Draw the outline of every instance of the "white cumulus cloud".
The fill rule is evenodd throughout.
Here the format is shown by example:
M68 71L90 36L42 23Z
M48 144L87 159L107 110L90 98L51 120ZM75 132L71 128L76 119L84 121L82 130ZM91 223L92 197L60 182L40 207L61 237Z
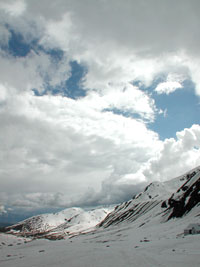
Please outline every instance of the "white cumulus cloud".
M162 93L169 94L173 92L178 89L182 88L182 86L179 82L173 81L167 81L169 82L164 82L159 84L156 88L155 91L159 94L164 94Z

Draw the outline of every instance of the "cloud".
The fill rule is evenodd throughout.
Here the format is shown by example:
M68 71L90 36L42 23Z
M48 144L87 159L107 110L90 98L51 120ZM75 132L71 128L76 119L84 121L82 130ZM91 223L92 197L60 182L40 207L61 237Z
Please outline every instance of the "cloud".
M150 160L146 168L143 172L145 176L149 180L153 179L161 181L171 179L169 178L175 177L181 174L180 171L183 173L190 169L192 165L193 167L200 165L200 145L199 147L200 141L200 125L194 125L190 128L186 128L183 131L177 132L177 140L172 138L167 139L163 142L163 146L158 155L158 156Z
M15 88L19 91L32 90L33 88L37 88L37 90L43 92L46 88L46 86L53 86L62 85L63 82L69 78L70 74L70 67L68 62L65 57L60 61L56 63L49 55L44 52L34 53L36 52L30 52L26 57L20 58L15 58L5 55L5 53L1 53L0 56L1 61L0 65L1 71L0 75L1 83L6 85L9 87Z
M178 89L182 88L182 85L178 82L174 82L170 81L172 82L167 82L161 83L156 87L155 91L159 94L164 94L162 93L169 94L173 92Z
M189 5L187 1L178 1L172 5L169 0L164 3L156 1L140 1L127 1L126 4L116 1L102 2L104 1L87 1L84 5L79 1L59 1L56 10L60 12L61 7L67 11L58 18L48 21L47 13L52 14L52 5L50 5L46 11L45 16L47 19L47 30L42 39L43 43L48 45L53 43L63 48L63 50L68 51L69 55L86 64L88 68L88 73L86 77L85 84L86 88L96 88L100 89L108 83L117 80L122 82L126 82L135 79L142 79L146 84L150 83L156 75L160 72L169 70L171 64L167 65L170 61L173 62L173 68L187 67L189 74L193 64L191 58L195 56L199 59L198 46L196 45L199 41L198 32L199 24L198 13L199 3L195 0L193 0ZM198 85L198 81L194 77L194 82ZM146 23L148 20L148 28Z
M26 4L24 0L10 0L6 1L2 0L0 4L0 9L2 9L7 13L10 15L16 17L14 16L19 16L23 14L26 9Z
M156 88L157 93L170 93L181 87L184 80L191 79L196 85L196 94L200 96L199 81L199 1L176 1L172 6L171 1L125 1L78 1L66 0L46 1L1 1L1 18L0 43L2 47L0 54L0 163L2 167L0 172L1 182L1 203L24 208L38 209L42 205L46 207L50 206L61 207L73 205L88 205L112 203L128 199L150 181L169 179L199 164L199 126L195 125L178 133L176 139L167 139L162 142L157 133L149 129L149 123L155 121L158 113L163 112L157 108L152 95L147 91L147 87L152 85L154 80L162 75L168 78ZM66 83L72 72L70 65L74 60L86 70L85 75L80 82L81 89L85 91L85 96L75 100L65 96L64 91L68 89ZM23 43L29 47L28 52L23 56L14 56L8 42L13 38L12 31L21 36ZM59 60L55 60L55 51L60 51L62 55ZM33 89L37 90L39 97L34 94ZM53 93L54 88L58 93Z
M159 181L163 181L171 179L183 174L189 170L192 166L194 167L200 165L200 125L194 125L190 128L185 129L182 131L177 133L177 140L173 139L167 139L163 142L162 147L156 156L140 166L137 171L135 171L128 173L128 169L124 168L124 172L119 175L112 173L109 179L102 182L101 190L98 192L94 192L94 190L89 189L79 200L78 204L82 203L89 204L94 204L117 203L117 200L125 201L129 199L138 192L142 191L146 184L156 180Z
M37 196L37 194L46 198L49 205L55 192L59 192L68 197L61 198L55 205L69 205L69 203L78 203L74 199L79 199L80 192L87 192L88 186L93 188L97 191L100 190L102 182L112 176L118 176L130 171L134 172L144 162L148 159L159 149L160 143L157 134L147 129L143 122L106 112L102 113L84 105L81 100L74 100L57 96L46 96L38 97L25 93L13 97L7 97L7 101L1 110L0 117L0 121L2 128L0 135L1 145L1 176L3 179L1 183L2 192L7 192L8 197L12 191L13 199L8 200L11 205L31 206L30 201L33 201L33 206L37 208L38 202L34 199L31 200L30 195ZM3 141L6 136L6 143Z
M7 46L10 38L10 33L7 28L2 25L0 25L0 45L3 46Z
M7 212L4 206L0 204L0 214L7 213Z
M81 100L82 103L95 109L100 111L109 110L111 111L116 109L122 112L129 114L135 114L139 115L144 119L151 121L153 121L157 110L154 101L147 93L143 92L136 87L128 83L129 84L110 84L105 92L102 94L95 92L89 92L86 97Z
M183 88L182 84L188 77L182 73L169 73L166 79L166 82L159 83L155 89L155 91L159 94L168 94L172 93L178 89L179 89Z
M58 0L53 3L46 1L27 1L25 10L20 17L17 17L15 22L8 17L4 17L15 30L22 33L26 41L27 40L34 37L43 46L47 49L58 47L64 51L69 59L77 60L85 65L88 70L84 83L86 89L97 89L102 90L106 87L108 83L117 81L126 83L136 79L140 79L147 85L151 84L156 75L162 72L169 72L170 68L177 69L185 67L187 74L191 76L198 88L198 76L190 73L195 69L199 70L199 63L193 63L192 58L199 58L198 47L198 35L199 23L197 11L199 7L198 1L192 0L189 5L187 1L178 1L172 6L170 2L160 3L154 0L148 2L128 1L124 4L119 1L87 1L84 5L79 1L69 1ZM14 5L14 2L10 2L9 5ZM199 90L197 88L196 93L198 94ZM24 1L18 1L20 4ZM148 20L148 28L146 23Z

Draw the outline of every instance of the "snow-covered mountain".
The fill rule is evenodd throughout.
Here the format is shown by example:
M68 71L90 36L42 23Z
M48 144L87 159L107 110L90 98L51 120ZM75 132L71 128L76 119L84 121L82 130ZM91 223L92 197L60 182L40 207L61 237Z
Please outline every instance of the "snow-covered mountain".
M169 221L171 219L186 216L187 214L192 216L192 222L197 222L200 215L200 166L183 175L165 182L154 182L150 184L140 193L130 200L115 207L114 210L102 208L86 211L80 208L70 208L54 214L45 214L32 217L12 226L7 228L7 230L13 233L27 236L42 237L53 239L61 239L69 235L76 235L80 233L91 231L95 229L97 231L101 228L106 228L110 226L121 225L134 222L135 226L140 227Z
M127 222L132 222L137 220L141 222L141 225L145 225L153 220L157 217L157 221L163 222L167 221L175 217L181 217L189 213L192 209L196 208L196 215L200 214L200 167L198 167L183 175L168 181L164 182L154 182L148 185L143 192L137 195L131 200L116 206L115 210L108 214L106 218L100 223L98 227L108 227L112 225L116 225Z
M69 208L61 211L57 213L53 213L45 214L34 216L7 228L9 232L26 236L30 236L52 238L58 239L63 237L63 236L72 234L83 231L87 229L90 229L95 226L104 219L111 209L107 208L99 208L87 211L83 210L84 209L73 207L75 208Z

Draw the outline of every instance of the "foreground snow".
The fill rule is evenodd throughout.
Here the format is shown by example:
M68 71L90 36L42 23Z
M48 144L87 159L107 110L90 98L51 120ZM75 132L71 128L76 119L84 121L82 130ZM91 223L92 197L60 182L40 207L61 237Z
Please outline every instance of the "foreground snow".
M35 240L25 243L25 239L14 237L16 236L0 234L0 266L7 267L47 267L55 266L64 267L106 267L110 266L117 267L128 266L153 267L157 266L176 267L191 266L195 267L200 266L200 235L192 235L184 237L182 234L184 229L191 220L175 219L166 223L150 225L141 227L135 224L127 224L99 230L95 232L82 235L72 238L59 241L51 241L43 239Z

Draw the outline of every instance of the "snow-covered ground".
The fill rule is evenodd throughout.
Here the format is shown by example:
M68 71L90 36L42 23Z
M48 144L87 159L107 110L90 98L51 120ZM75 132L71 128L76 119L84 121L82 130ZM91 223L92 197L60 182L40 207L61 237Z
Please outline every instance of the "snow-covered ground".
M184 229L191 220L175 219L166 223L152 224L147 226L139 227L135 224L126 224L98 230L98 231L58 241L51 241L44 239L33 240L29 242L24 239L10 235L0 234L0 266L5 267L53 267L57 266L62 267L118 267L127 266L154 267L158 266L173 267L195 267L200 266L200 235L189 235L184 237L182 234Z

